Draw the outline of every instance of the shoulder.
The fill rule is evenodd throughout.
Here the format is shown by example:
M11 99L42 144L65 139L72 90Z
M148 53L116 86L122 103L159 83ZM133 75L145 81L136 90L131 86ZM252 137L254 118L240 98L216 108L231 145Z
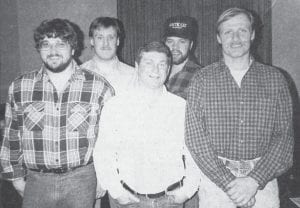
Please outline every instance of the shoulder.
M218 62L214 62L216 63L213 63L202 68L195 73L194 80L204 79L208 79L213 77L218 73L220 68L220 63Z
M185 99L184 99L181 97L167 91L166 94L166 99L169 101L167 102L173 105L181 108L185 108L186 103Z
M130 74L134 73L135 72L135 68L123 62L119 61L119 65L121 70Z
M26 73L25 73L15 78L12 83L14 85L18 85L24 82L31 83L35 82L36 80L37 75L40 74L41 74L41 70L37 70L35 71L30 72Z
M189 59L185 66L186 70L192 72L196 73L196 72L202 68L201 66L194 61L190 60Z
M81 70L84 76L86 81L88 82L92 82L97 85L98 84L103 85L108 88L109 88L112 93L113 94L114 94L114 90L110 83L102 76L97 73L94 72L90 70L83 68L81 68Z
M81 68L90 69L90 67L91 67L93 63L92 59L89 60L80 65Z
M288 81L287 80L284 75L284 70L282 70L276 67L270 65L264 64L256 61L253 63L253 67L258 71L260 78L264 79L266 83L267 83L273 86L276 85L281 86L279 85L284 84Z

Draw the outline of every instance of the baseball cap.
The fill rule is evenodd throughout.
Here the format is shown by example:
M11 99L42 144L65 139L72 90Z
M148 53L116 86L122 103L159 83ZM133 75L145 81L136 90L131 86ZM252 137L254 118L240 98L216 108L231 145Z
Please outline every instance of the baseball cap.
M195 19L191 17L187 16L175 16L167 19L164 25L164 38L167 37L172 36L179 37L187 39L194 40L196 36L197 30L197 24Z

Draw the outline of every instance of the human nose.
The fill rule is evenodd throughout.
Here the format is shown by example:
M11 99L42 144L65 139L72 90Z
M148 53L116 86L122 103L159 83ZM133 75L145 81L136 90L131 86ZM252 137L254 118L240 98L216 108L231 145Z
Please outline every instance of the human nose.
M49 48L49 52L52 53L56 53L57 49L56 45L54 44L55 45L50 45Z
M109 41L108 38L104 38L103 42L104 46L108 46L109 45Z
M233 33L233 38L232 36L233 40L240 40L240 35L238 31L237 31Z

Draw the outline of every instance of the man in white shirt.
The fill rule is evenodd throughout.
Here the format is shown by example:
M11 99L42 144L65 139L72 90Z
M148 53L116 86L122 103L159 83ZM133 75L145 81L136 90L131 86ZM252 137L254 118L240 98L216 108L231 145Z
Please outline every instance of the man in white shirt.
M136 59L137 76L135 81L126 93L117 95L107 102L103 109L99 129L100 130L94 151L95 167L98 181L102 187L107 190L115 207L182 207L184 202L188 199L197 191L200 180L200 172L193 160L185 145L184 134L185 100L167 91L164 84L170 69L171 61L171 54L167 47L162 42L152 42L139 49Z
M117 56L117 51L118 47L123 40L124 34L122 23L118 19L110 17L97 17L91 24L89 30L90 43L94 51L94 55L92 59L86 62L82 66L82 68L88 69L105 77L115 90L116 94L127 89L128 84L132 81L134 73L134 68L120 61Z

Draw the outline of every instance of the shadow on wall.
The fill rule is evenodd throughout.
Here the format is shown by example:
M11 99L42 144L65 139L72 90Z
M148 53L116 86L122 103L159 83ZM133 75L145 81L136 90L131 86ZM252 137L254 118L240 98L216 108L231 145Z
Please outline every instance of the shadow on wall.
M70 22L70 23L73 27L77 35L78 43L77 42L77 47L74 54L74 58L78 65L81 65L82 63L82 62L79 58L81 55L83 51L85 46L84 45L84 33L78 25L72 22Z
M290 92L292 97L293 107L293 117L295 145L294 146L294 163L292 168L286 173L279 177L280 196L281 200L281 207L285 208L289 202L289 197L299 197L300 193L300 101L299 94L297 90L296 85L290 74L284 70L279 68L279 69L282 73L286 79L289 85Z

